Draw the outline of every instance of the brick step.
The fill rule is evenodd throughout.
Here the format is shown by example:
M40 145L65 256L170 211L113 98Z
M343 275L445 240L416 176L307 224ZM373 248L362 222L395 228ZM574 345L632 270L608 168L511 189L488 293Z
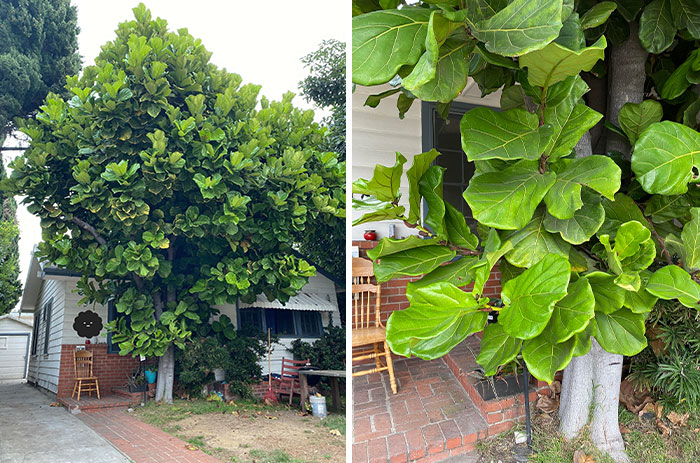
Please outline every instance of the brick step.
M480 367L475 360L480 351L480 338L476 336L470 336L445 356L443 360L476 407L487 424L487 435L492 436L508 430L516 424L525 420L525 413L524 396L522 392L522 376L510 379L517 381L517 392L510 394L505 394L506 379L495 379L493 384L483 382ZM546 387L546 383L532 382L529 386L529 400L533 403L537 398L539 389ZM479 391L488 388L484 396Z
M95 396L90 397L83 395L80 401L70 397L58 397L58 402L70 411L74 413L81 411L95 410L107 408L118 408L116 407L126 408L141 403L140 399L136 400L118 395L102 395L100 399Z

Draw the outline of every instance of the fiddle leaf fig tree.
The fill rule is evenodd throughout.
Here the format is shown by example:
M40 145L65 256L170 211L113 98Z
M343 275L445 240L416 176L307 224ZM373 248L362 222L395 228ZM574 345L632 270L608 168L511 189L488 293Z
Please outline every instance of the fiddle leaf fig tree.
M484 331L477 360L490 376L520 353L534 377L552 383L557 372L564 369L560 414L562 434L571 439L587 424L592 404L591 438L618 462L628 461L616 418L623 355L635 355L646 347L645 318L658 299L676 299L693 311L700 307L699 219L700 117L697 4L675 0L644 2L551 1L467 2L426 1L399 7L397 2L353 2L353 82L366 86L389 84L395 88L367 98L372 108L395 93L400 117L416 99L435 103L443 116L471 77L484 94L501 91L501 109L481 107L466 111L460 124L464 161L474 164L474 174L462 196L479 225L475 237L456 207L442 199L442 168L431 164L441 153L397 153L394 166L376 166L373 177L353 182L354 224L383 220L400 220L420 235L402 239L385 238L369 253L379 282L408 275L422 277L407 286L408 309L392 313L387 324L387 342L397 354L432 359L442 356L471 334ZM483 286L496 264L502 269L502 308L483 296ZM499 310L498 323L487 325L485 312ZM400 184L408 185L408 201L401 199Z
M111 327L122 354L160 357L156 400L172 401L174 347L181 348L194 330L208 322L214 305L254 300L260 294L285 302L297 293L315 272L314 266L294 253L294 243L299 243L309 223L332 216L344 217L344 163L338 163L337 154L317 151L325 133L313 120L313 112L294 109L290 92L279 103L258 97L260 86L241 83L241 77L210 64L210 53L185 29L170 33L164 20L154 19L142 3L134 9L135 20L119 24L115 39L104 46L94 65L85 68L81 77L69 77L67 87L72 95L67 100L50 93L36 117L26 120L20 129L32 139L29 149L11 164L13 171L5 186L24 198L29 211L41 218L43 241L40 246L41 258L84 275L79 287L86 302L114 300L118 315Z

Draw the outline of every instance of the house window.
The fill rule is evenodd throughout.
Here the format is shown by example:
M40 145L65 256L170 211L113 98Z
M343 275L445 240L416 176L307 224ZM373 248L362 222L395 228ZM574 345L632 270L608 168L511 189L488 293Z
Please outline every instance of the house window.
M32 331L31 350L31 355L37 355L37 341L39 329L39 324L42 315L40 310L36 315L34 319Z
M464 113L477 106L454 102L451 104L447 121L438 112L435 103L424 103L422 107L423 140L422 145L424 153L434 148L442 154L433 163L445 168L443 179L443 199L462 212L472 231L476 231L476 222L468 205L462 196L475 172L474 163L469 161L462 149L461 143L460 122Z
M45 305L43 309L43 319L45 326L45 332L43 353L46 355L48 354L49 344L50 331L51 327L51 319L52 305L53 299L50 299Z
M0 350L7 350L8 342L8 338L6 337L0 337Z
M244 308L239 310L240 330L259 330L265 332L269 328L273 334L283 337L319 337L322 333L322 325L321 314L316 311L293 310L283 309L272 309Z

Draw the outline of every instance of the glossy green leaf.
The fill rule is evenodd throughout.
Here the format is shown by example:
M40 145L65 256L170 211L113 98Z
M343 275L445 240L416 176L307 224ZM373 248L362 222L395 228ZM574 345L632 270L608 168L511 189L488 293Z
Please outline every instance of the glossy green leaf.
M632 156L632 169L644 190L649 193L670 195L686 193L688 182L692 179L693 167L699 164L697 158L700 154L700 134L694 130L681 124L669 121L664 121L650 125L644 130L635 144Z
M671 0L671 10L675 25L679 29L687 29L691 36L696 39L700 39L700 3L696 0Z
M585 47L586 43L584 32L581 25L581 22L578 13L571 13L564 22L558 37L553 41L556 43L566 48L573 50L579 50Z
M598 271L585 275L592 289L595 299L595 311L602 313L609 314L618 310L622 307L625 300L625 290L619 286L615 284L615 276Z
M631 144L635 143L639 136L648 126L661 120L663 115L662 107L660 103L654 100L645 100L641 103L627 103L623 105L619 112L618 119L620 126L627 136Z
M670 100L674 99L680 96L690 87L691 83L688 79L688 75L691 70L692 64L700 54L700 50L694 50L684 62L674 70L674 71L665 81L661 89L660 95L663 99Z
M537 207L556 180L556 175L550 171L540 175L537 161L521 161L500 172L486 173L473 177L468 187L464 193L464 197L471 209L474 217L480 222L485 225L507 230L522 228L530 221Z
M596 4L587 11L581 18L581 25L584 30L600 26L605 23L612 13L617 7L617 3L610 1L604 1Z
M590 321L594 317L595 301L593 292L588 280L585 278L581 278L575 282L569 284L566 296L555 304L547 329L550 340L556 343L564 342L569 339L575 334L584 330Z
M574 216L575 211L579 209L583 204L581 193L583 186L591 188L609 199L613 199L620 186L621 172L618 166L607 156L591 155L583 158L562 160L555 165L556 179L554 184L549 190L544 198L549 213L560 219L568 219Z
M643 285L638 291L630 291L626 292L625 299L623 306L629 308L634 313L647 313L651 311L658 300L658 298L650 294ZM648 276L645 281L648 283Z
M420 193L427 204L427 212L423 223L432 231L434 235L440 239L447 239L447 232L445 228L445 203L443 199L443 174L444 168L436 165L429 167L419 182Z
M466 256L459 259L438 267L428 273L420 279L416 281L408 283L407 288L420 288L434 283L443 282L447 282L459 287L465 286L472 282L473 278L471 270L479 258L472 256Z
M611 353L629 356L635 355L642 351L647 345L644 322L645 318L644 314L636 314L625 308L609 314L597 312L595 317L597 329L596 339L604 350Z
M361 217L353 221L353 226L362 224L363 223L386 220L393 220L401 218L405 211L405 206L395 206L389 202L380 201L375 198L369 198L361 200L355 199L353 197L353 209L363 214Z
M394 278L402 276L418 276L431 271L440 265L454 258L456 252L444 246L436 245L431 245L397 252L383 257L374 263L374 271L377 282L382 283Z
M389 10L375 11L352 18L352 80L359 85L375 85L387 82L393 78L402 66L416 64L423 52L428 23L431 11L427 9L410 7L399 10Z
M485 376L492 376L496 374L500 365L503 365L513 360L518 354L522 344L522 340L512 337L505 332L500 324L496 323L491 323L486 326L481 340L480 351L475 360L483 367Z
M533 338L542 332L550 319L555 303L566 296L570 275L568 259L555 255L549 255L515 278L507 282L503 288L501 296L505 305L499 315L499 322L509 335L523 339L529 339Z
M466 222L464 215L452 205L446 202L445 203L445 223L449 242L455 245L467 248L475 251L479 243L478 238L471 231Z
M582 356L589 352L591 347L591 337L593 334L593 328L594 322L589 322L586 328L582 331L576 334L574 337L576 343L573 352L573 356L578 357Z
M700 285L694 281L688 273L680 267L673 265L668 265L658 270L650 277L646 288L649 293L659 298L667 300L678 299L679 302L687 307L700 309Z
M546 332L535 338L524 342L523 347L523 358L527 365L530 373L537 379L552 384L555 374L566 367L572 359L576 340L573 338L561 343L552 343L550 337Z
M604 59L604 51L607 45L604 35L592 45L577 51L572 50L557 43L552 43L543 48L520 57L520 67L528 69L528 80L531 85L546 88L577 74L583 71L589 71L598 60Z
M618 6L617 11L629 22L634 21L641 10L646 4L645 0L616 0L617 6Z
M516 231L503 233L503 240L512 243L513 249L505 254L506 260L517 267L531 267L549 254L555 254L564 257L568 257L569 253L570 245L562 240L558 235L549 233L544 225L544 212L541 207L535 213L531 221L521 229Z
M387 324L387 341L393 352L407 357L416 356L426 360L442 357L469 335L483 329L487 319L487 312L478 310L485 305L485 300L478 301L469 293L462 291L455 286L447 283L439 283L418 289L408 294L410 304L408 309L392 312Z
M476 294L481 294L486 282L490 277L490 272L499 260L514 247L511 241L503 242L495 229L491 229L484 244L484 250L479 260L473 267L474 279L474 288L473 292Z
M599 236L600 242L606 249L608 266L614 273L619 275L626 272L636 273L647 268L654 260L656 253L655 245L651 238L651 232L646 221L643 224L637 221L630 221L623 224L619 227L615 236L615 244L611 245L609 235L602 234ZM633 280L638 280L638 277L627 277L626 285ZM638 285L637 281L634 291ZM624 278L618 281L623 282Z
M671 9L671 0L654 0L646 6L639 21L639 37L641 42L645 49L651 53L658 54L666 50L672 43L675 36L676 30Z
M681 235L685 252L684 264L689 268L695 270L700 269L700 208L696 207L690 209L692 219L684 225Z
M501 112L485 107L478 107L465 113L460 124L463 150L470 161L494 159L511 160L525 159L538 160L552 135L551 127L539 127L538 116L523 109L517 108Z
M671 221L677 219L684 218L689 215L690 204L686 195L673 195L669 196L663 195L653 195L646 203L644 214L651 217L653 222L657 224Z
M547 212L544 221L544 225L546 230L551 233L559 233L562 238L569 243L577 245L587 242L601 227L605 219L605 212L601 202L587 202L585 199L586 195L584 190L584 196L583 206L574 213L573 217L566 219L558 219Z
M599 235L608 234L612 240L620 227L624 222L635 221L640 222L648 228L650 228L643 214L632 198L622 193L616 193L613 201L603 198L602 202L606 215L606 219L598 232Z
M469 24L472 34L478 39L486 44L486 48L491 52L505 56L518 56L542 48L557 37L561 26L562 0L543 0L535 3L529 0L514 0L507 6L489 18Z
M367 255L370 259L375 260L398 252L425 246L432 246L436 245L436 240L423 239L415 235L410 235L406 238L400 239L386 237L381 239L375 248L367 250Z
M418 223L421 216L421 197L419 189L419 181L440 153L434 149L430 151L413 156L412 166L406 171L409 187L409 206L410 204L408 219L409 223Z
M430 16L427 28L425 42L425 51L410 73L402 79L402 85L411 92L415 94L415 89L419 88L429 81L435 78L437 61L439 56L440 47L456 25L444 17L439 10L433 10Z

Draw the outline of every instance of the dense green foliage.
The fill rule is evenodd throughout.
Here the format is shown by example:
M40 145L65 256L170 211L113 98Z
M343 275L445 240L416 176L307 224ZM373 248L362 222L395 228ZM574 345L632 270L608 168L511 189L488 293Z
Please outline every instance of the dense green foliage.
M16 218L16 204L13 198L0 191L0 315L4 315L13 309L19 300L22 286L19 280L19 263L18 248L19 230ZM0 156L0 179L5 178L4 165Z
M41 257L84 275L80 288L88 301L115 297L119 318L111 327L123 354L162 356L173 344L182 348L193 331L210 319L212 305L254 300L259 293L284 302L297 293L314 273L314 267L291 251L309 223L344 214L344 163L338 162L336 153L319 151L324 132L313 120L313 112L296 110L288 93L277 103L258 96L260 86L242 83L240 77L210 64L210 52L185 29L170 33L163 18L154 19L142 3L133 10L137 19L119 24L115 39L104 46L94 65L86 67L81 77L69 77L66 87L72 95L68 100L50 93L36 118L27 120L20 129L31 138L31 147L11 164L14 170L8 185L16 195L24 195L29 212L40 216L44 239L40 247Z
M62 92L66 76L76 74L80 68L80 58L77 52L77 36L78 32L76 10L69 0L2 0L0 4L0 92L0 139L12 130L12 122L15 117L24 117L36 111L50 91L58 93Z
M407 287L408 309L392 313L387 325L387 339L394 353L430 359L442 356L472 333L484 330L487 312L493 308L481 292L492 268L498 264L502 272L503 303L497 323L486 328L477 360L490 375L521 352L532 375L548 382L575 357L588 353L592 335L607 352L632 356L646 348L645 319L658 299L678 299L685 308L700 309L700 286L695 279L700 267L700 198L696 184L700 157L700 134L696 131L700 98L690 87L700 81L696 39L700 39L700 20L695 2L660 0L651 3L544 0L487 1L424 1L408 7L397 1L353 1L353 81L361 86L389 83L396 88L370 97L366 104L373 106L395 93L400 116L417 100L435 102L442 115L472 77L485 95L502 88L501 112L486 107L467 111L460 124L463 150L476 171L463 195L479 227L475 237L460 213L443 199L443 168L431 164L440 153L434 150L414 156L410 168L403 172L407 159L398 152L394 166L377 166L372 178L353 182L354 207L362 214L353 224L384 220L401 220L426 238L384 239L369 253L379 282L403 276L422 276ZM644 102L624 104L617 120L606 120L605 137L619 137L631 156L578 142L604 117L591 106L601 107L587 85L611 71L606 52L609 44L619 44L637 29L627 23L638 20L640 41L649 52ZM401 203L400 182L408 186L408 201ZM421 203L427 204L427 214L421 215ZM471 281L471 291L459 289Z
M666 301L657 303L646 321L647 329L646 335L650 344L639 354L632 358L630 380L655 392L660 400L671 405L686 404L691 407L697 407L700 403L700 321L697 313L691 313L681 304Z
M336 327L331 324L324 328L324 334L312 343L305 342L300 339L294 340L291 345L291 350L295 360L304 360L308 359L312 365L321 369L338 370L345 370L345 353L346 331L343 327Z

